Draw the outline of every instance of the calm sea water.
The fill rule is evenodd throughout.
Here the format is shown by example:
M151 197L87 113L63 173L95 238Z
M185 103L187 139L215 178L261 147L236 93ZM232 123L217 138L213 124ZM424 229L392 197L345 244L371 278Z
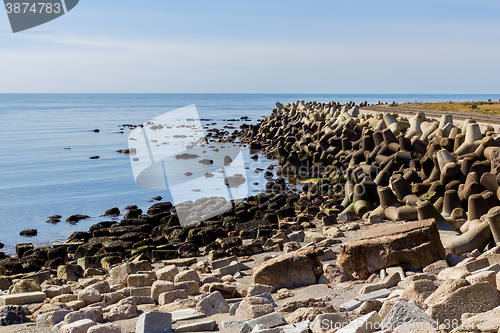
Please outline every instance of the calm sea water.
M128 147L128 135L130 131L126 126L120 134L121 124L140 124L163 113L192 104L196 105L201 118L210 118L221 127L227 124L226 119L248 116L253 122L270 113L276 101L289 102L300 100L324 102L335 101L344 103L349 101L374 103L379 100L383 102L432 101L498 100L500 95L373 95L352 94L348 95L278 94L20 94L0 94L0 182L0 242L5 243L5 253L14 253L15 243L32 242L38 246L64 240L74 231L87 230L90 225L110 218L99 217L108 209L116 206L122 209L126 206L134 204L145 210L152 205L151 198L160 195L166 200L171 200L169 191L150 190L142 189L135 184L129 157L115 151ZM271 162L263 158L254 164L245 150L245 159L253 178L260 185L252 187L252 191L261 191L265 181L252 173L255 166L267 166ZM93 217L73 225L64 221L72 214L84 214ZM20 230L33 228L38 230L38 236L30 238L19 236ZM62 215L62 222L55 224L46 223L50 215ZM97 155L101 158L96 160L88 158ZM92 130L99 128L100 132L95 134ZM234 122L236 127L243 124Z

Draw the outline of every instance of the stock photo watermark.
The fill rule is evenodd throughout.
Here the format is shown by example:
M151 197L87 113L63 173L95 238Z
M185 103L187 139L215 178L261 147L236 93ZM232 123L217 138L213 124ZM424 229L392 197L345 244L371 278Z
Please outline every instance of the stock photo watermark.
M40 1L12 0L4 0L5 7L13 33L15 33L33 28L34 27L44 24L57 18L72 10L79 2L79 0L44 0Z
M195 105L185 107L168 112L147 121L141 126L136 128L129 136L129 148L130 160L136 184L142 188L149 189L170 191L171 196L181 225L192 224L221 214L233 208L237 204L245 199L249 193L249 183L247 179L243 154L239 146L231 143L223 143L207 142L205 134Z

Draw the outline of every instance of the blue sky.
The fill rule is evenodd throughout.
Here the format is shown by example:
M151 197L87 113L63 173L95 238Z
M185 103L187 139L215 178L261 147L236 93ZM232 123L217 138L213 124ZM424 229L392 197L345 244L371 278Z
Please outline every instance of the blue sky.
M6 13L0 13L0 92L85 93L97 92L162 93L498 93L500 89L500 1L424 1L356 1L237 1L182 1L80 0L78 6L60 18L22 33L12 34Z

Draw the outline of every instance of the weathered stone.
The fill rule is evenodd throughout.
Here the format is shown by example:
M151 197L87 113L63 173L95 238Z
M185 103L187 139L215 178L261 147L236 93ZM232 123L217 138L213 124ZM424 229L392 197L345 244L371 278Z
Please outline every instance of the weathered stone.
M432 281L436 280L436 276L423 273L419 273L419 274L412 275L406 278L400 282L398 283L398 287L405 289L412 283L419 280L432 280Z
M64 280L69 281L77 281L78 279L83 277L83 269L78 265L63 265L58 267L57 272L57 277Z
M411 283L400 296L400 301L407 301L424 303L425 299L427 299L437 288L435 284L430 280L418 280Z
M109 324L105 324L93 326L88 329L87 333L122 333L121 327L120 326L116 324L108 323Z
M261 284L253 284L249 286L247 290L247 297L259 295L265 293L271 293L276 289L272 286Z
M9 289L9 294L15 294L28 293L33 292L42 291L42 289L38 283L35 280L31 279L25 279L17 281L14 285L12 285Z
M211 265L214 270L223 267L227 266L232 262L237 260L237 257L235 256L231 256L229 257L228 257L212 261Z
M337 331L337 333L370 333L379 330L382 320L379 314L375 311L361 317L351 321L349 324Z
M334 264L330 263L323 266L323 274L319 279L318 283L331 284L335 284L342 283L348 281L354 280L353 276L347 271L343 268Z
M388 314L384 319L381 324L382 328L387 329L393 330L399 326L403 324L410 323L419 323L426 322L431 324L437 327L438 323L427 314L424 311L414 304L409 302L398 301L392 308Z
M359 279L366 279L373 273L379 271L384 268L400 265L407 270L417 269L421 270L425 267L434 262L445 258L445 251L441 242L436 223L433 219L421 221L409 222L401 225L381 226L371 229L358 238L346 242L341 245L341 252L337 259L337 263Z
M201 281L198 274L195 270L184 270L186 271L179 272L174 278L174 283L192 281L194 281L198 283L198 285L201 285Z
M439 260L435 262L431 264L430 264L423 269L423 273L424 273L437 276L441 271L447 268L449 268L449 266L446 260Z
M59 295L52 298L50 302L51 304L62 303L66 303L70 302L75 301L78 299L78 296L74 294L61 294L63 295Z
M500 298L497 289L490 284L485 282L465 287L459 289L447 296L439 303L431 305L425 312L442 324L447 320L460 320L462 314L467 313L479 313L491 310L500 305Z
M96 325L97 324L93 321L89 319L81 319L83 320L76 321L72 323L61 326L60 331L62 333L87 333L88 329L91 327Z
M28 321L26 317L26 310L21 306L10 305L6 306L0 306L0 325L4 326L23 323Z
M132 318L137 316L137 305L134 299L129 297L120 301L111 307L110 311L104 314L106 322L110 322Z
M269 285L275 288L291 287L315 284L322 273L322 265L319 257L323 254L322 250L315 249L314 247L307 247L294 252L285 254L269 260L261 264L254 269L252 280L255 283Z
M215 320L210 320L212 321L208 321L190 324L184 325L176 328L175 331L176 333L195 332L203 332L214 331L217 324Z
M156 276L157 280L162 280L169 281L173 282L174 280L175 274L176 276L179 272L177 266L173 265L168 265L156 271Z
M461 325L453 331L460 332L498 332L500 329L500 308L495 308L495 309L482 313L477 314L470 317L462 320ZM454 326L449 328L455 328Z
M175 290L175 287L173 283L169 281L162 280L158 280L153 283L153 284L151 288L151 298L155 301L153 302L158 302L159 296L162 293L171 291Z
M382 306L382 302L378 300L367 300L361 304L355 311L356 314L360 316L365 315L371 312L376 311L378 312L381 308Z
M274 312L274 308L272 304L268 299L259 297L247 297L241 301L240 305L236 311L235 315L240 318L252 319Z
M136 296L142 297L144 296L146 297L150 297L152 293L151 292L152 287L131 287L130 290L130 295L131 297Z
M60 311L53 311L36 316L36 320L37 326L42 327L52 327L57 324L63 321L66 315L72 311L62 310L58 310Z
M177 289L185 289L188 295L193 295L199 293L199 284L195 281L185 281L183 282L179 282L174 284L174 287Z
M77 311L71 312L65 315L64 320L64 324L69 324L83 319L87 319L91 320L95 322L103 322L103 312L101 307L97 307L93 306L94 307L88 307L81 309Z
M236 292L236 287L234 286L223 283L211 283L209 287L209 292L219 291L223 296L225 298L232 298L235 296Z
M172 332L172 315L169 313L155 311L147 312L140 315L137 321L136 326L136 333L168 333Z
M466 279L471 285L479 283L486 282L490 283L492 286L497 287L496 274L496 272L492 271L482 271L484 272L479 272L466 277Z
M311 324L311 329L313 333L324 333L335 329L339 329L343 327L350 322L348 314L344 312L339 313L318 314Z
M391 291L387 289L381 289L368 293L364 294L354 297L359 301L363 301L371 299L384 298L390 295L391 293Z
M20 305L32 303L38 303L43 302L46 298L46 294L42 292L33 292L31 293L26 293L10 295L0 295L0 306L7 305Z
M363 303L355 299L349 301L344 303L339 307L340 311L351 311L359 307L359 306Z
M387 276L381 281L377 283L370 284L365 286L361 289L360 294L364 294L381 289L385 289L393 287L401 280L400 274L396 273L397 274L392 274Z
M178 290L176 290L160 293L158 297L158 304L161 305L169 304L178 299L187 299L187 295L186 290L182 289Z
M148 274L130 274L127 278L127 285L130 287L137 287L152 286L153 282L150 278Z
M229 306L228 304L220 292L216 291L207 295L196 304L196 310L208 316L218 313L227 313L229 310Z
M271 313L251 320L245 321L243 325L240 330L240 333L247 333L251 332L253 328L257 325L262 325L267 328L272 328L283 325L287 324L284 318L281 314L277 312Z
M430 295L424 301L425 304L430 306L431 305L439 303L451 294L457 290L470 284L464 279L460 279L454 280L455 279L450 279L445 281Z
M53 298L60 295L72 293L71 286L69 285L64 285L60 286L56 285L45 285L42 287L42 291L46 294L48 298Z
M87 305L95 303L100 301L101 299L101 294L98 289L92 286L89 286L78 292L78 300L84 301Z

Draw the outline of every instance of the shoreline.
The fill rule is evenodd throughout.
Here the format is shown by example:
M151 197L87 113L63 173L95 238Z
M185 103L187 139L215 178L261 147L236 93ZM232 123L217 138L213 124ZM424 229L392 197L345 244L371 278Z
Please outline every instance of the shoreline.
M372 117L360 114L364 106L297 102L285 105L278 103L272 114L238 133L241 139L252 150L261 150L268 158L277 157L280 165L276 177L266 184L268 192L249 197L234 209L204 222L183 226L173 216L171 203L155 203L145 214L133 206L119 223L97 223L86 232L76 232L65 242L34 250L31 246L18 246L16 251L21 260L5 259L0 264L5 270L4 287L11 283L26 292L26 275L35 272L33 288L37 290L55 290L54 277L67 282L86 276L94 282L88 285L82 281L69 283L71 291L78 299L63 304L84 300L89 287L97 283L104 285L94 301L86 300L84 306L99 304L105 321L114 323L112 315L117 303L100 302L104 294L119 293L126 299L134 297L137 318L138 302L154 303L141 308L158 309L151 286L158 281L170 281L176 290L197 290L179 306L194 307L200 312L199 302L219 291L227 300L244 298L249 292L249 284L273 285L272 298L280 288L296 290L298 294L309 286L338 285L341 293L354 297L348 290L362 285L366 294L390 288L389 294L375 298L377 304L358 301L363 310L338 312L343 305L324 300L319 313L347 313L343 320L348 322L371 314L370 320L382 321L380 313L387 302L386 316L395 305L394 298L414 302L421 311L430 311L428 322L453 318L446 315L456 302L446 298L447 303L423 303L447 280L442 272L461 275L462 267L468 272L459 277L476 276L467 282L471 288L484 288L476 293L481 297L487 297L499 270L492 269L499 249L492 240L495 234L487 236L488 223L475 221L500 202L489 181L498 179L490 165L497 162L494 148L500 145L494 133L483 133L473 122L467 125L468 134L463 135L447 116L433 123L419 113L410 120L389 114ZM402 259L394 247L378 257L374 252L359 258L366 245L379 246L382 241L394 245L402 240L409 253ZM199 258L189 264L192 270L179 270L167 280L157 278L161 266L176 263L182 268L192 258ZM429 292L401 299L401 295L390 297L394 291L415 288L418 280L424 280ZM288 191L283 175L299 175L306 179L300 193ZM280 259L290 270L292 285L279 279ZM127 272L125 282L117 276L119 268L133 263L142 267ZM306 258L312 269L303 271L287 259ZM482 313L500 305L498 297L487 300L485 307L475 308ZM217 269L213 263L228 257L240 260L237 264L229 262ZM401 230L397 237L381 226L398 226ZM422 238L414 239L412 227L424 230ZM137 285L128 281L131 275L143 275ZM379 235L355 241L363 232ZM477 182L468 176L471 172L482 173ZM236 288L238 279L246 277L244 287ZM471 241L465 241L460 232L474 236ZM464 205L472 199L468 217ZM258 269L270 271L275 275L268 277ZM468 287L464 284L445 296ZM198 289L188 283L198 280ZM268 314L274 313L265 301ZM311 277L306 281L301 278L307 274ZM292 276L297 269L301 276ZM299 321L307 317L303 312Z

